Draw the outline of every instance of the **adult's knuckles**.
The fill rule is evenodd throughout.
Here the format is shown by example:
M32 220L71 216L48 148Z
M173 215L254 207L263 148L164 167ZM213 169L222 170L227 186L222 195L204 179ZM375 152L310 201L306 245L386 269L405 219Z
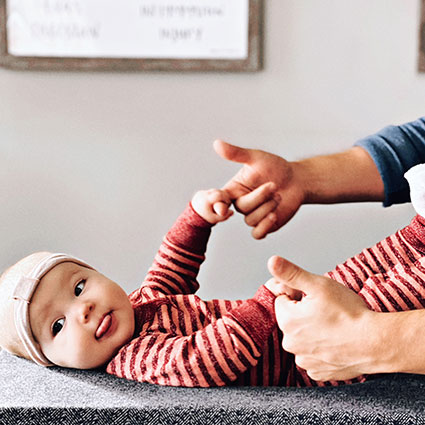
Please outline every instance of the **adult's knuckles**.
M256 218L254 218L250 216L245 216L245 219L244 220L247 225L251 227L254 227L257 223L255 219Z

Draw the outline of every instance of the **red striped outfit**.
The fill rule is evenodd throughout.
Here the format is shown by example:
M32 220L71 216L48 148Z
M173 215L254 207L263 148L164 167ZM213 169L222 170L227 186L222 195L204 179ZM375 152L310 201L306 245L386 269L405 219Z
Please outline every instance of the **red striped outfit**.
M202 262L212 226L199 216L189 205L167 234L141 287L129 296L135 312L136 330L134 339L124 346L106 367L108 373L129 379L163 385L195 387L204 387L230 385L281 386L296 386L337 385L343 383L361 382L368 378L362 376L349 381L320 382L311 380L304 371L295 365L293 355L285 352L281 346L282 335L276 325L274 310L274 295L262 285L252 299L241 301L216 300L203 301L194 294L199 287L196 277ZM328 275L358 293L373 311L394 311L425 307L425 220L418 215L409 226L340 265Z

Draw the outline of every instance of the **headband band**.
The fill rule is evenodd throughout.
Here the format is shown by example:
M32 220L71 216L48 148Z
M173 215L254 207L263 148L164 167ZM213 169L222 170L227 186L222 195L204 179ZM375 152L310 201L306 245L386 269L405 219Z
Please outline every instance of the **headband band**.
M27 274L22 276L17 283L13 293L13 299L15 300L14 313L14 319L15 325L18 335L30 358L36 363L43 366L51 366L53 365L44 355L39 344L35 340L30 324L29 309L29 305L36 289L42 277L55 266L63 262L72 262L87 268L93 269L92 267L81 260L66 254L55 253L48 256L35 265L31 271Z

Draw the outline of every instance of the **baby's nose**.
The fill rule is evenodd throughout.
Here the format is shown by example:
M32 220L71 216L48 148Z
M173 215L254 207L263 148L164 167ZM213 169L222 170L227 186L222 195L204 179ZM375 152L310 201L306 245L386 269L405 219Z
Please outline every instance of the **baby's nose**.
M80 320L84 323L88 322L91 312L93 311L94 307L93 303L89 302L83 302L80 307L79 316L80 316Z

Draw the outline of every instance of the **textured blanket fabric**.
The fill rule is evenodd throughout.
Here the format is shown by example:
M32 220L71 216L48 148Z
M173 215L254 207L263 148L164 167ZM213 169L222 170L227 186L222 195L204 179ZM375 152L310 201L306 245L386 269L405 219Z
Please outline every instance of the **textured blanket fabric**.
M13 357L0 351L0 424L156 424L305 424L425 424L425 377L413 375L389 375L365 383L338 387L312 388L248 387L196 388L162 387L125 380L96 371L81 371L53 368L42 368L28 361Z

